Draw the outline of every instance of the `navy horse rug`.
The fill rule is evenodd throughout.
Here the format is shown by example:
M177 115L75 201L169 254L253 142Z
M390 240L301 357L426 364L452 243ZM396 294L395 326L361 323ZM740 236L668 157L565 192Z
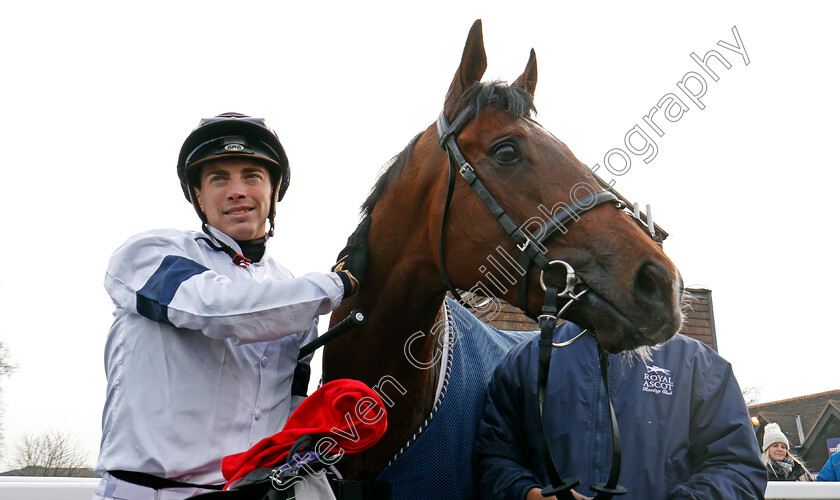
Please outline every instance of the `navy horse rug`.
M501 331L482 322L457 302L447 297L443 305L442 320L444 337L439 382L435 404L423 427L418 430L376 480L391 483L392 500L477 499L472 470L472 447L478 422L483 412L488 381L501 358L516 345L537 333Z

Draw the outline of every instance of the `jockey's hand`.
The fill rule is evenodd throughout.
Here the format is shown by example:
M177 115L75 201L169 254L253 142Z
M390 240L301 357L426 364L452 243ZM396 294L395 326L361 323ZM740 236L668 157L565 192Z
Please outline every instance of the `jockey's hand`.
M338 274L344 284L344 297L346 298L356 293L366 273L368 256L367 237L370 226L371 220L370 216L366 216L359 224L355 230L349 237L346 245L338 255L336 264L330 269Z

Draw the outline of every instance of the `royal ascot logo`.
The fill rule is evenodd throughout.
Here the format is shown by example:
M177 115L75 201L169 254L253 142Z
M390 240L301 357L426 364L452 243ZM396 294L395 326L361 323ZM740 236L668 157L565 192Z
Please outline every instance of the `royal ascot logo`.
M673 383L670 370L659 367L655 365L646 366L646 373L644 373L644 378L642 387L642 391L671 396L673 392Z

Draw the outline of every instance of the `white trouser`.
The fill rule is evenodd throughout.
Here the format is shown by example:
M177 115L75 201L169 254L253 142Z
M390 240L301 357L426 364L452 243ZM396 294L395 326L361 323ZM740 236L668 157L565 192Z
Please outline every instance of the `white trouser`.
M102 474L102 478L96 489L92 500L182 500L196 494L211 491L202 489L188 488L169 488L162 490L156 490L117 479L106 472ZM320 472L313 476L305 476L303 481L294 482L295 500L336 500L324 473Z
M92 500L182 500L196 494L211 491L202 489L190 488L171 488L156 490L117 479L106 472L102 474L102 478L96 489Z

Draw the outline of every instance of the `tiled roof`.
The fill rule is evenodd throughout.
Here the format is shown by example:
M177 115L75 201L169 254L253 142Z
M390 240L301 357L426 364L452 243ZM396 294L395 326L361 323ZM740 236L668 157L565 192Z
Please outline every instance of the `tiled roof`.
M496 304L500 309L489 311L484 314L475 314L480 320L492 326L501 330L512 331L538 331L539 327L538 323L528 317L518 308L500 299L496 299Z
M683 308L684 318L680 333L696 339L703 342L716 351L717 347L716 334L713 310L711 291L703 288L692 288L687 289L683 301Z
M686 289L687 293L683 301L684 321L680 332L707 344L712 349L717 350L716 336L713 313L711 290L699 288ZM479 319L501 330L518 331L539 331L539 325L524 314L520 309L502 300L496 299L499 309L483 314L476 314Z
M748 408L751 416L755 416L768 423L774 422L778 423L792 445L801 446L804 442L800 442L796 425L796 414L800 415L804 436L806 440L828 405L832 405L840 411L840 389L826 392L798 397L772 402L753 405Z

